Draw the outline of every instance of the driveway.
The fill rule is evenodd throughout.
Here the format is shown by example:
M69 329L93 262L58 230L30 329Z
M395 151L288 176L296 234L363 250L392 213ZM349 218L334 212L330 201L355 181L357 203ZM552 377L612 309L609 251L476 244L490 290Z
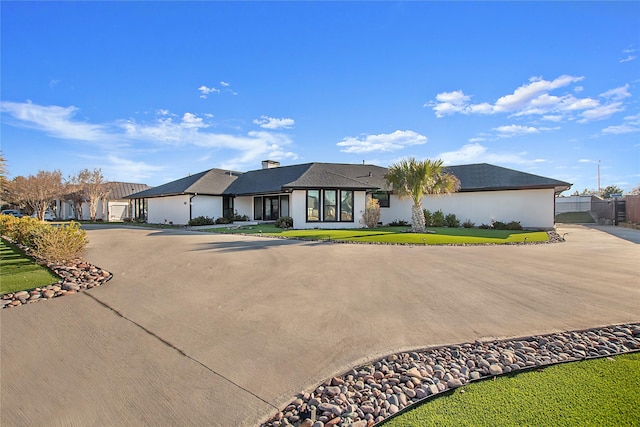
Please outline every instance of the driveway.
M1 311L1 426L76 425L212 425L216 426L257 425L303 390L311 390L323 380L372 359L395 351L492 338L505 338L640 321L640 246L595 229L582 226L561 226L558 233L566 235L567 242L553 245L454 247L391 246L319 243L113 226L88 230L90 242L85 259L115 274L108 284L77 295Z

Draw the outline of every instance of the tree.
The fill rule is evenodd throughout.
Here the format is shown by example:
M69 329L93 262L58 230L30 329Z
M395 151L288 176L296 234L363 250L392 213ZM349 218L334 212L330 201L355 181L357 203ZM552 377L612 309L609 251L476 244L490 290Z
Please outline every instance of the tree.
M0 151L0 205L4 205L6 197L10 192L10 182L5 175L7 175L6 160Z
M450 193L458 191L460 187L460 182L455 176L445 171L442 160L425 160L419 161L412 157L407 160L402 160L391 165L385 178L392 187L394 193L400 198L411 198L413 202L412 211L412 231L422 233L426 232L424 214L422 204L423 197L428 194L436 195Z
M61 172L57 170L52 172L48 171L39 171L35 176L30 174L27 178L20 176L16 177L13 181L11 195L14 203L25 206L37 216L40 220L44 219L45 211L64 193Z
M612 194L622 194L623 190L618 187L618 186L614 185L610 185L608 186L603 188L602 191L602 197L606 199L610 199Z
M637 187L632 188L630 192L628 193L631 195L640 195L640 185L635 186Z
M70 200L73 204L76 220L83 220L83 204L89 201L86 191L86 185L89 180L90 172L86 169L74 175L70 176L65 183L66 190L65 199Z
M96 220L98 204L100 200L104 200L110 191L112 185L104 180L101 169L97 168L90 172L87 168L79 173L87 176L86 182L84 184L85 193L89 201L90 218L92 222Z

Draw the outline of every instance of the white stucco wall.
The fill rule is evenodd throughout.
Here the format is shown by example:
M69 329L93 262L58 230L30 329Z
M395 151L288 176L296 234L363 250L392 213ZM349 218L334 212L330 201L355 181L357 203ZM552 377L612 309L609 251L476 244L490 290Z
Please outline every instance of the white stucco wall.
M148 199L148 222L159 224L166 222L171 222L177 225L184 225L188 223L189 219L189 195L180 195L178 196L172 196L152 198Z
M515 190L460 193L438 196L428 196L423 199L423 207L433 212L441 209L445 215L451 213L455 214L461 223L469 219L477 226L484 224L490 224L491 220L506 222L517 221L524 227L545 229L554 227L554 189L537 189L535 190ZM411 209L412 203L410 199L399 200L396 196L391 196L390 208L381 208L383 225L395 220L404 220L411 223Z
M242 197L236 197L234 200L234 210L238 212L238 215L246 215L252 220L254 219L253 208L253 196L244 196Z
M196 218L202 216L211 218L215 220L223 215L222 200L222 196L208 196L198 195L191 198L192 208L191 218ZM189 219L187 209L187 223ZM189 196L187 196L187 200L189 200Z

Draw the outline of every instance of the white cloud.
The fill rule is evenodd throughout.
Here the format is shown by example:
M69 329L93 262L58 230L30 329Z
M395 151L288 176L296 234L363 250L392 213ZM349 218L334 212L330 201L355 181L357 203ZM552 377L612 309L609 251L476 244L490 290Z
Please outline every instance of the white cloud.
M625 58L620 60L619 62L622 63L631 61L636 59L638 57L634 55L629 55Z
M592 163L595 161L588 159L581 159L579 160L578 161L578 162L583 163Z
M503 126L492 129L499 132L500 136L507 137L526 134L531 134L540 132L537 128L517 125L507 125Z
M224 87L229 87L230 85L229 83L224 81L220 81L220 85Z
M483 137L472 137L474 138L469 138L468 141L469 142L471 143L480 142L487 140L487 138Z
M340 147L347 147L340 150L341 152L350 153L383 152L391 152L403 149L409 146L425 144L428 138L413 131L408 130L404 131L397 130L389 134L363 135L360 137L346 137L336 145Z
M616 113L625 109L620 101L631 96L628 85L612 89L600 94L605 103L590 97L580 98L568 93L557 95L550 93L583 80L583 76L563 75L553 80L545 80L540 77L533 77L525 84L515 89L513 93L499 97L493 104L485 102L479 103L472 103L471 98L461 90L450 92L444 92L437 94L434 101L427 102L424 106L432 108L438 118L458 113L463 114L494 114L505 113L513 117L540 116L545 120L557 122L575 119L576 114L581 118L580 123L607 118ZM585 89L581 86L576 86L574 90L577 94Z
M295 124L294 120L290 118L275 118L262 115L259 119L254 119L253 123L258 125L263 128L268 129L288 129L292 128Z
M116 181L133 182L143 182L156 173L165 169L164 167L154 166L141 161L135 161L119 157L115 155L110 155L105 158L101 159L105 173L105 175Z
M182 121L182 125L186 128L192 129L199 128L205 128L209 126L203 123L203 119L198 117L192 113L186 112L183 116Z
M601 97L603 97L615 100L620 100L627 97L631 97L631 93L629 91L629 83L624 86L612 89L600 94Z
M157 115L165 116L170 114L169 110L165 109L158 109L156 112Z
M108 126L92 124L75 120L74 117L78 111L78 108L71 106L67 107L55 106L43 106L29 102L21 103L2 101L0 104L0 111L8 114L15 120L14 124L17 126L40 130L56 138L86 141L92 142L105 140L109 135Z
M441 153L435 157L442 160L445 165L460 164L484 163L499 164L520 164L531 163L522 157L527 153L490 153L486 147L479 143L465 145L458 150Z
M214 87L208 87L204 85L203 85L198 88L198 89L201 93L200 98L206 99L210 93L220 93L220 90Z
M626 134L640 132L640 114L624 117L624 123L620 125L609 126L601 131L604 134Z

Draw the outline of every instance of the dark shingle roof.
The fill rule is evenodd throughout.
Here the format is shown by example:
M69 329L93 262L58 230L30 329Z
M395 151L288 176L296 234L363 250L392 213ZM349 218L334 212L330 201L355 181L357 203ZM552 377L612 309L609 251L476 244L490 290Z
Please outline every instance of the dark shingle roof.
M459 180L461 185L460 192L479 191L489 191L506 190L529 189L554 188L558 192L568 189L571 185L570 183L510 169L485 163L468 165L450 166L446 168L448 172L454 174Z
M148 185L144 184L123 182L110 182L109 184L111 188L106 198L109 200L119 200L123 199L132 194L146 190L150 188Z
M219 169L211 169L184 178L137 193L128 196L128 198L145 198L184 194L222 195L231 183L236 180L241 173L228 171Z
M360 189L364 190L380 188L385 183L384 176L386 169L378 166L370 165L336 164L330 163L309 163L296 165L250 171L243 174L234 182L230 185L224 194L241 195L276 193L289 189L306 188L323 188Z

